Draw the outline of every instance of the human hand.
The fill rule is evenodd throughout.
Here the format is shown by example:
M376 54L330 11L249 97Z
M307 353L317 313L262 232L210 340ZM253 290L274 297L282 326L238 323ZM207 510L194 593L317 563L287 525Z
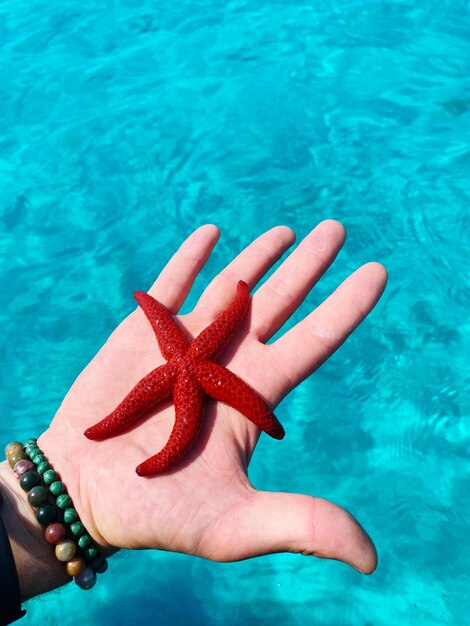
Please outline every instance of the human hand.
M344 561L363 572L370 573L376 568L376 552L371 540L350 514L328 501L310 496L256 491L247 477L247 467L259 436L258 428L230 407L211 401L207 403L201 435L191 452L175 469L147 480L135 475L134 467L161 449L169 437L174 419L174 407L170 402L156 407L147 420L128 432L105 441L93 442L83 437L83 431L109 413L147 372L164 363L152 330L142 311L137 309L122 322L73 385L48 430L39 438L39 445L60 475L88 532L103 548L155 548L192 554L219 561L236 560L272 552L291 551ZM344 228L330 219L317 226L253 295L251 311L219 361L250 385L273 407L335 351L374 306L385 287L386 273L382 266L371 262L355 272L311 314L269 346L265 344L289 318L334 259L344 241ZM238 280L245 280L251 289L294 241L292 230L277 226L254 241L209 284L193 311L178 318L192 337L212 322L233 298ZM176 315L219 236L216 226L206 225L194 232L174 255L148 292Z

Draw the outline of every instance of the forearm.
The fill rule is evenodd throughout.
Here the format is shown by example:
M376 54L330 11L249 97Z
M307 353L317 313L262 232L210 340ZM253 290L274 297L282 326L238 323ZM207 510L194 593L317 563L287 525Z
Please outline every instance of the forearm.
M64 564L55 559L54 548L44 540L44 531L36 519L34 510L27 501L27 495L21 488L18 481L7 461L0 463L0 487L4 500L0 512L8 534L15 561L19 579L22 599L26 600L61 586L71 580L64 568Z

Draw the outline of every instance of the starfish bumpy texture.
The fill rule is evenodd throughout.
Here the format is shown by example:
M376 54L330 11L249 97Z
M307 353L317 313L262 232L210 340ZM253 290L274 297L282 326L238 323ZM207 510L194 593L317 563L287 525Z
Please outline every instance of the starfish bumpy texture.
M206 394L218 401L224 402L237 410L273 438L280 439L284 438L284 429L267 405L247 384L226 368L214 361L232 337L248 311L250 300L249 290L245 282L239 281L236 297L220 315L192 341L173 318L165 306L144 292L136 292L134 296L148 319L155 333L161 353L168 362L149 373L134 387L113 412L98 423L85 431L85 436L94 440L102 440L122 432L141 419L156 405L173 394L175 409L175 423L168 441L161 451L138 466L135 471L141 476L155 475L177 464L189 451L195 443L201 427L204 409L204 399Z

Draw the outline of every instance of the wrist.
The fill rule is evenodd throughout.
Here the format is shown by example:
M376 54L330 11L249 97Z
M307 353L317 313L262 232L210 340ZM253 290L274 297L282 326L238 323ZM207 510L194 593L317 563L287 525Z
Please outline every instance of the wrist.
M82 466L79 455L69 453L72 446L63 446L57 445L57 436L49 428L41 435L37 441L38 446L54 468L59 473L60 479L65 484L66 492L70 495L74 507L77 511L80 519L89 535L99 549L101 555L107 558L117 552L118 548L109 544L95 523L92 504L88 487L92 485L92 492L96 492L96 482L82 473Z
M34 511L28 502L26 494L21 488L8 462L1 462L0 467L0 482L3 496L2 517L10 542L18 574L22 599L23 601L61 586L71 580L64 569L63 564L56 560L52 546L45 541L42 527L36 520Z

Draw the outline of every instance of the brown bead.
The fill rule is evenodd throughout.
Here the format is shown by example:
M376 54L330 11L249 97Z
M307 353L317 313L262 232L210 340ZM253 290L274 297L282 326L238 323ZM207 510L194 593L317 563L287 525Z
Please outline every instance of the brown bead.
M8 461L15 454L21 451L24 451L23 445L19 442L15 441L8 443L5 449L5 454Z
M61 541L65 537L66 529L64 525L59 523L53 523L48 525L45 531L45 538L48 543L52 544L56 544Z
M74 577L79 575L84 570L85 566L85 562L82 556L75 556L67 562L66 567L67 572L70 576Z
M75 556L76 550L76 544L72 541L68 540L64 540L59 542L56 546L55 551L55 556L59 561L66 562L70 560Z
M27 456L25 452L21 449L22 450L13 451L11 455L8 458L9 465L13 468L16 464L18 462L21 460L27 460Z

